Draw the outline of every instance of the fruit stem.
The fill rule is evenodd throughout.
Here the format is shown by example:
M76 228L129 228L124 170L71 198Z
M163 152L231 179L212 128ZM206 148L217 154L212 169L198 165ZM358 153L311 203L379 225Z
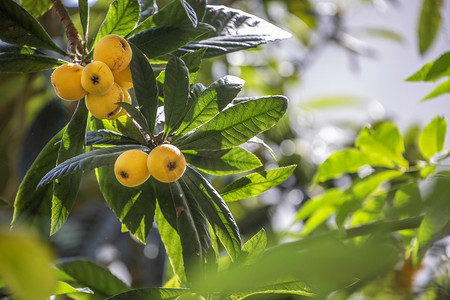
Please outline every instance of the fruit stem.
M71 19L67 10L62 3L61 0L51 0L53 4L53 8L55 12L59 15L61 21L64 26L68 42L67 50L70 56L74 62L79 63L81 62L84 50L83 44L84 44L83 40L81 36L78 32Z

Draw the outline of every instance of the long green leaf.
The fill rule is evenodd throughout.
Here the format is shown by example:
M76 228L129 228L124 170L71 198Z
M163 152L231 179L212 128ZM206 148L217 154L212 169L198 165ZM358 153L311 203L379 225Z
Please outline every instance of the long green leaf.
M450 75L450 52L446 52L437 59L426 64L418 71L405 80L407 81L434 81L445 76Z
M443 94L447 94L450 93L450 80L446 80L440 84L427 95L420 101L425 101L439 96Z
M440 10L443 4L443 0L423 0L419 21L418 30L418 34L419 50L421 54L425 53L433 43L439 31L441 24L441 17Z
M242 246L242 253L239 259L240 263L244 265L250 265L257 262L262 256L266 248L267 244L267 236L265 230L261 229Z
M17 45L25 45L33 47L49 49L64 55L67 53L56 45L48 34L35 18L28 12L18 4L12 0L2 0L0 3L0 39L1 41Z
M20 3L22 7L26 10L32 15L37 18L44 14L46 12L52 7L52 4L51 0L21 0Z
M139 142L132 139L120 133L114 131L103 129L98 130L90 131L86 133L86 145L90 146L93 145L120 145L139 144Z
M294 166L282 167L277 169L255 173L250 174L233 182L222 189L220 193L224 201L228 202L235 201L255 196L260 194L279 184L288 178L296 168L296 165L292 165Z
M132 76L133 86L138 104L141 112L147 121L149 129L149 133L153 134L154 130L158 106L158 88L153 70L148 60L142 52L134 45L130 43L133 54L130 65Z
M445 137L447 129L447 123L444 117L437 116L428 124L420 134L419 137L418 145L420 152L424 158L428 160L435 154L443 150L444 146Z
M181 136L198 127L202 124L208 121L222 110L235 98L242 88L244 84L244 80L234 76L224 76L213 83L198 97L196 102L191 106L175 136Z
M189 78L189 71L183 61L179 57L172 56L167 63L165 71L164 90L164 100L165 126L164 130L167 137L172 131L176 130L180 123L186 113L186 110L188 103L190 89Z
M79 188L82 172L78 172L55 180L53 184L52 214L51 221L51 235L57 232L65 222L74 203ZM85 152L85 136L87 124L88 111L85 105L84 100L80 100L76 110L65 131L62 138L58 154L57 165L68 159L81 154Z
M122 36L124 36L130 32L136 25L139 19L140 8L138 0L115 0L109 7L107 14L103 22L100 27L96 37L92 49L96 45L99 40L103 37L110 34L116 34Z
M247 141L251 138L275 125L284 114L287 108L287 98L280 96L268 96L239 103L224 110L218 114L212 119L200 127L192 134L185 139L173 141L180 149L203 150L213 150L224 149L238 146Z
M223 175L230 175L252 170L263 165L260 160L252 153L240 147L234 147L236 148L212 151L206 151L184 150L183 153L187 162L202 171L209 174L218 176Z
M241 242L239 230L233 217L227 206L216 190L212 187L210 183L197 172L188 166L186 169L185 173L180 180L198 204L204 214L213 228L214 231L227 251L233 261L236 260L240 253L241 249Z
M155 300L172 299L186 293L190 290L186 289L166 288L154 287L156 288L145 288L137 289L116 295L112 297L107 298L106 300L119 300L140 299L150 299Z
M75 280L75 282L82 285L90 288L95 294L99 294L105 297L111 296L128 291L131 289L122 281L115 276L107 269L89 260L81 258L72 258L70 259L66 259L60 260L57 264L57 268L65 273Z
M68 63L62 60L35 54L27 54L7 52L8 53L0 53L0 72L9 73L25 73L36 72L55 68L63 64Z
M80 16L80 20L84 36L85 40L88 40L89 26L89 9L88 0L78 0L78 7Z
M38 187L45 185L58 178L81 171L91 170L103 166L113 164L118 156L123 152L128 150L137 149L144 151L149 151L147 147L139 145L123 145L119 146L115 146L98 149L81 154L67 160L50 170L39 182Z
M19 187L14 204L14 213L11 227L16 228L23 224L31 224L45 235L50 234L51 206L51 201L53 194L53 186L50 185L38 187L39 180L55 166L60 146L61 139L66 128L64 128L48 142L46 146L42 150L26 174Z
M150 132L149 125L146 118L145 117L141 112L132 105L128 103L122 102L118 102L115 104L117 104L127 111L127 112L145 132L149 133Z

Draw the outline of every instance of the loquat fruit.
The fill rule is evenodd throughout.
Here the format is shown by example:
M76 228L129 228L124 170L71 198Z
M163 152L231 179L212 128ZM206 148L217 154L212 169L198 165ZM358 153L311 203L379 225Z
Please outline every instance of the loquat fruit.
M87 92L83 88L81 84L81 78L83 70L84 69L81 65L72 63L68 63L60 66L54 70L51 76L51 81L55 91L57 95L61 98L65 100L73 101L78 100L86 96Z
M100 39L94 48L93 57L95 61L101 61L106 63L113 72L117 72L121 71L126 68L129 64L131 60L132 56L132 51L128 42L122 37L114 34L110 34Z
M133 87L130 65L129 64L126 68L121 71L115 72L113 73L115 82L119 84L121 87L125 89L129 89Z
M124 101L124 96L122 88L116 83L114 83L107 93L102 95L88 94L85 99L87 108L92 114L94 116L99 119L115 119L117 115L121 112L122 108L115 103L119 102Z
M117 179L122 185L129 187L134 187L139 185L143 183L150 177L150 173L148 170L146 165L148 154L142 151L138 150L128 150L119 155L119 156L116 160L114 167L114 172Z
M148 157L147 164L148 169L153 177L159 181L167 183L176 181L182 176L184 172L186 167L186 163L184 155L182 153L176 146L168 144L163 144L154 148L150 153Z
M114 77L111 71L108 66L104 63L100 61L95 61L88 64L84 69L81 76L81 84L86 91L91 94L100 95L107 93L112 86L114 82Z

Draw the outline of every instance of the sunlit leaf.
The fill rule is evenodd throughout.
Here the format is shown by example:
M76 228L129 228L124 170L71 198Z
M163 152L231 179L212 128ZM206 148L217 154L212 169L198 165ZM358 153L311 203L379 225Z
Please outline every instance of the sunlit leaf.
M265 231L263 228L259 231L247 241L245 243L242 247L242 252L239 258L239 262L245 265L250 265L257 262L262 256L266 248L267 244L267 236Z
M22 7L35 17L39 17L49 10L52 6L52 4L51 0L21 0L20 3Z
M445 76L450 75L450 51L442 55L437 59L426 64L418 71L410 77L405 80L407 81L434 81Z
M443 150L444 146L445 137L447 130L447 123L444 117L437 116L428 124L420 134L419 139L418 145L420 152L424 158L428 160L435 154Z
M189 289L167 288L154 287L156 288L147 288L135 289L131 291L125 292L106 299L107 300L119 300L140 299L150 299L154 300L171 299L175 299L173 298L186 293Z
M427 95L420 101L425 101L439 96L443 94L450 93L450 80L446 80L440 84Z

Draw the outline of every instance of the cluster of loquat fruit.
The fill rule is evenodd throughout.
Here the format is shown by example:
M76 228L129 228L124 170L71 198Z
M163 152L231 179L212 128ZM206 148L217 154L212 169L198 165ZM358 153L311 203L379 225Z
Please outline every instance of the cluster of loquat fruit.
M99 119L115 119L127 113L125 109L115 103L120 102L125 102L131 105L131 97L127 90L133 87L131 76L130 63L132 56L132 51L129 44L124 38L117 35L112 34L104 37L99 40L93 52L93 57L94 61L88 64L84 68L81 64L71 63L65 64L56 68L51 77L52 84L57 95L64 100L75 101L80 100L85 96L86 106L93 116Z

